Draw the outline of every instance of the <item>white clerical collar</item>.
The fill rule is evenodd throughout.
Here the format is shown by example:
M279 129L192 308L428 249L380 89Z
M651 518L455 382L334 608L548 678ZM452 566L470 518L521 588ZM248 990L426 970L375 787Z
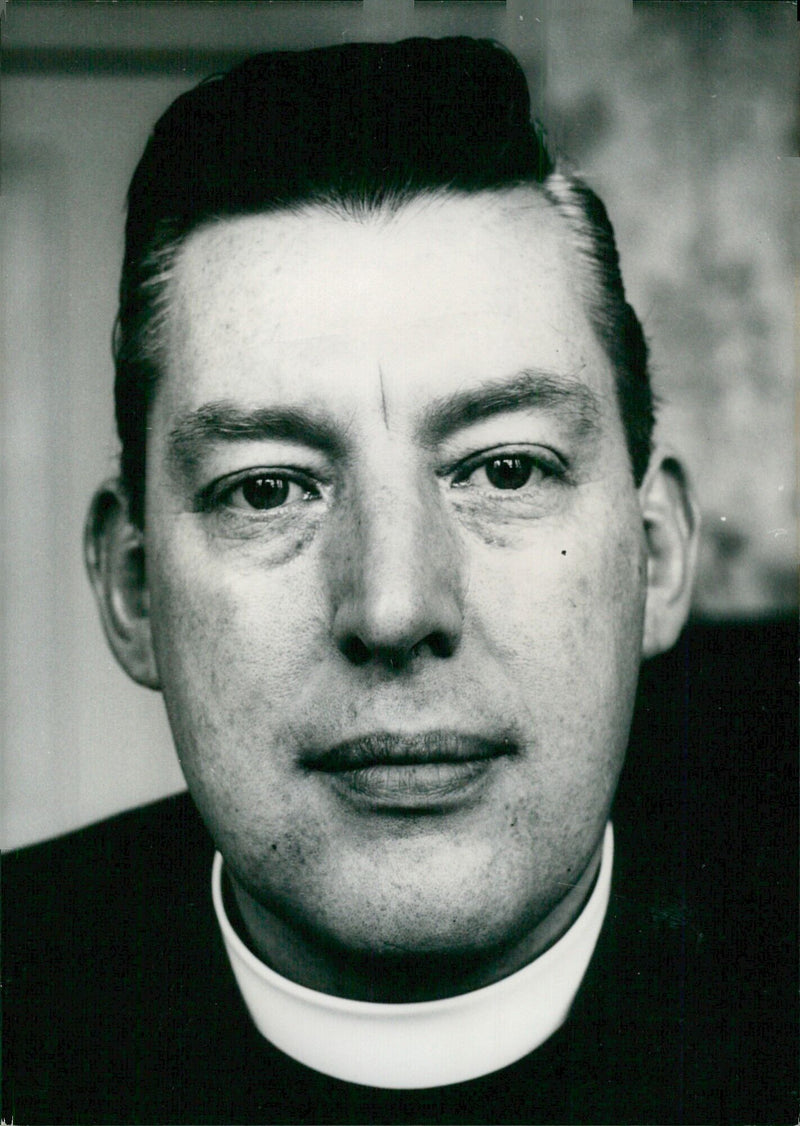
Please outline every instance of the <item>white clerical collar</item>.
M213 902L230 962L245 1002L259 1031L288 1056L324 1074L371 1087L402 1089L434 1087L470 1080L510 1065L542 1045L564 1023L596 946L608 904L613 860L613 834L610 822L606 827L600 869L592 894L575 922L556 943L523 969L486 987L468 993L434 1001L409 1003L377 1003L353 1000L318 992L286 979L260 961L233 931L222 902L222 855L215 854L212 872Z

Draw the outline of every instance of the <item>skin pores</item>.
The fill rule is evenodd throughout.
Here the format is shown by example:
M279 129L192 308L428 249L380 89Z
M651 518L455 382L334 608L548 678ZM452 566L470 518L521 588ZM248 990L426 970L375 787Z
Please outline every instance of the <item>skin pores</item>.
M584 314L568 232L556 212L530 192L419 200L390 215L343 217L322 209L220 221L190 235L171 278L165 367L149 417L146 552L151 625L160 681L189 787L227 864L254 945L279 971L318 988L365 997L380 960L400 967L385 995L394 1000L435 995L486 983L529 961L570 924L588 891L626 743L641 651L646 562L643 524L608 362Z

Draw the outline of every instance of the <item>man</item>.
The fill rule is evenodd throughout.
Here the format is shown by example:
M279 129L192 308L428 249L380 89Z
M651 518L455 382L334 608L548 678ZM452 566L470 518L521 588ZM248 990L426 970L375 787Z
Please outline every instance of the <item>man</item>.
M115 354L121 476L98 491L87 524L87 562L111 649L133 680L162 691L191 797L216 848L210 909L211 846L187 799L169 800L11 862L9 904L20 882L35 890L32 922L18 925L9 971L8 1111L18 1122L743 1121L774 1083L748 1046L717 1052L716 987L695 980L709 961L651 867L656 851L616 863L609 816L627 745L640 662L673 646L688 613L698 520L678 461L651 446L653 413L642 330L623 293L612 230L598 197L553 164L531 115L523 72L491 42L415 40L258 56L179 98L157 125L131 184ZM654 925L653 902L675 926L678 947ZM623 877L640 863L652 902Z

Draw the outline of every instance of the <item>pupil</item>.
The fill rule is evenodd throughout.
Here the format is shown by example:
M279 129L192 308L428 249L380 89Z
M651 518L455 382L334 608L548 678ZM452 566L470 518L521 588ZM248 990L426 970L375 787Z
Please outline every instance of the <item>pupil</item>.
M242 486L242 494L247 503L253 508L262 510L277 507L286 502L289 490L289 482L285 479L273 477L263 476L245 481Z
M493 459L485 465L487 478L492 485L499 489L518 489L522 487L528 482L531 472L531 466L530 459L521 457L504 457Z

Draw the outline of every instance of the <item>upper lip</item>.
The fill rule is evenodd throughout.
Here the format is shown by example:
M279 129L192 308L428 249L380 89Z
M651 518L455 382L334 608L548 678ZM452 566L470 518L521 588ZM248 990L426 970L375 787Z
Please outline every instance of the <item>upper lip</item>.
M430 730L411 734L378 731L343 741L318 754L309 757L308 765L315 770L334 773L356 770L378 765L396 766L439 763L454 763L484 760L511 753L516 749L512 740L502 735L493 737L442 730Z

